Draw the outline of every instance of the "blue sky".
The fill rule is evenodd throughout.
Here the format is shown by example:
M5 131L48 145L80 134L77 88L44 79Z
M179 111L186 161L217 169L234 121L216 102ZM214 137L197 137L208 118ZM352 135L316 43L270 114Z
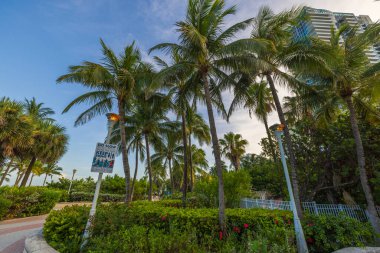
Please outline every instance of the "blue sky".
M56 120L66 128L70 138L69 150L59 163L64 169L64 175L70 175L73 168L78 169L78 177L97 176L90 172L90 166L96 143L102 141L106 134L106 120L102 116L83 126L74 128L73 123L76 117L86 106L77 107L68 113L61 115L63 108L74 98L87 90L76 84L55 84L56 77L66 73L68 65L79 64L84 60L97 61L101 58L100 51L99 38L103 38L106 43L117 52L134 40L141 49L145 60L151 61L151 57L146 53L149 48L160 42L171 41L176 39L174 23L184 16L186 0L64 0L18 0L1 0L0 8L0 96L7 96L17 100L34 97L56 111ZM337 0L333 1L319 0L292 1L280 0L265 1L261 0L227 0L228 5L237 4L239 12L233 17L229 18L227 24L232 24L238 21L254 16L261 5L270 5L276 11L302 4L306 4L316 8L326 8L334 11L351 12L370 15L373 20L380 19L380 2L371 0ZM250 119L245 111L238 111L229 124L218 118L217 123L220 137L228 131L238 132L250 141L249 151L259 153L260 149L258 143L265 134L264 127L254 119ZM122 176L121 160L117 159L114 172ZM213 161L209 146L205 147L211 165ZM271 118L272 124L277 120L273 114ZM34 184L38 184L43 180L37 179ZM225 94L226 100L229 101L229 94ZM205 110L201 109L201 113L206 116ZM142 169L138 175L142 176Z

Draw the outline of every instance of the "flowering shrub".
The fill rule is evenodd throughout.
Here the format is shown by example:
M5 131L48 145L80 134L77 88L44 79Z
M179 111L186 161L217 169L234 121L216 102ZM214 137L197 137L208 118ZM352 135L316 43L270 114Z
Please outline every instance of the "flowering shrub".
M258 209L226 209L227 225L226 233L221 232L218 223L218 209L182 208L171 201L150 202L142 201L131 203L129 207L123 204L111 204L99 206L94 224L93 233L88 252L147 252L145 247L149 247L149 252L295 252L295 239L291 213L286 211ZM306 237L311 252L330 252L334 249L371 242L371 230L368 225L345 217L340 217L337 224L328 226L328 222L335 223L335 217L326 217L306 216L304 227ZM74 207L70 207L58 212L54 211L50 215L45 224L44 233L49 243L61 252L77 252L73 246L69 250L64 246L67 241L74 242L81 236L88 213L89 207ZM132 240L138 242L147 241L139 250L127 250L128 245L122 245ZM131 227L141 235L137 238L133 237ZM184 247L181 242L188 242ZM111 248L116 246L118 250Z

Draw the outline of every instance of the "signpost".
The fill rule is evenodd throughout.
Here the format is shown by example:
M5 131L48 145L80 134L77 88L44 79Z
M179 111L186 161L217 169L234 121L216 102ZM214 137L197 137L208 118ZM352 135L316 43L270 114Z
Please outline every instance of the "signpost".
M94 218L95 217L97 201L99 194L101 183L103 173L112 173L113 168L117 149L116 145L109 144L113 127L118 120L119 116L112 113L107 113L108 125L108 132L107 137L105 143L98 143L95 150L95 154L93 159L91 168L91 172L99 172L98 179L96 185L95 192L89 216L83 236L83 241L81 245L81 251L87 243Z

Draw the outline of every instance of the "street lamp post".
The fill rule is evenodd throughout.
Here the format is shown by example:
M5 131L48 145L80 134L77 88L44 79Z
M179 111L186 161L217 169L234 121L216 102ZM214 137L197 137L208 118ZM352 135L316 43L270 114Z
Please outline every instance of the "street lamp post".
M297 248L299 253L308 253L308 250L303 231L302 227L297 211L295 204L293 192L291 184L288 170L285 155L281 137L283 133L283 125L279 125L276 130L275 133L276 138L278 142L280 151L281 159L283 167L286 180L288 192L290 197L290 203L293 214L294 224L297 244Z
M76 169L73 169L73 172L69 187L68 192L68 194L70 194L72 186L73 180L74 180L74 176L77 171Z
M81 245L81 251L87 243L88 239L90 235L90 230L92 226L92 223L94 219L96 211L96 207L99 194L100 190L101 182L103 173L99 172L95 190L95 192L92 203L89 216L84 232L83 237L83 241ZM113 127L118 120L119 120L119 116L116 114L112 113L108 113L107 115L106 113L107 119L108 133L105 142L105 144L109 144Z

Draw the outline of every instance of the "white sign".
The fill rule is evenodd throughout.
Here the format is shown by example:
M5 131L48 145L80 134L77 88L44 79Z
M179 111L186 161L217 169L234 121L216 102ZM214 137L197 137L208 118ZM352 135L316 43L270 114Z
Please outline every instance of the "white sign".
M92 172L112 173L113 168L116 154L117 150L117 145L100 143L97 143L95 153L92 164L91 171Z

